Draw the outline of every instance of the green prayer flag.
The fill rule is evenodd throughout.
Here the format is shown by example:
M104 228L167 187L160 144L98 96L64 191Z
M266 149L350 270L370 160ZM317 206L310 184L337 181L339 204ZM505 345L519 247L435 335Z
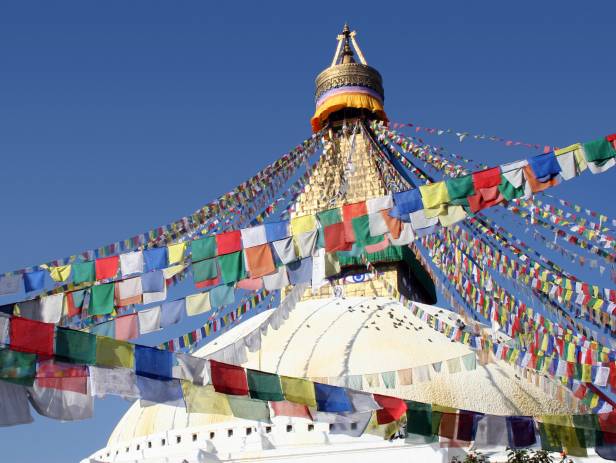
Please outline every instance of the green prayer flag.
M503 177L502 181L498 188L503 197L508 201L518 198L523 197L525 193L524 185L518 188L516 188L509 182Z
M218 272L217 259L213 258L193 263L192 267L193 273L193 277L195 282L199 282L216 278L218 276Z
M589 162L594 162L600 165L604 164L608 160L616 156L616 151L613 146L609 143L605 137L599 139L585 143L584 144L584 149L586 160Z
M250 398L238 396L228 395L227 397L233 416L244 419L265 422L270 422L270 415L268 403L266 401L256 400Z
M215 236L206 236L204 238L192 241L191 246L191 252L192 262L196 262L202 260L212 258L216 256L216 241Z
M394 371L390 371L388 372L382 372L381 375L383 382L383 383L387 389L391 389L395 388L396 382L396 372Z
M373 237L370 234L369 219L368 215L363 215L352 219L352 224L356 243L363 246L376 244L384 240L383 236L379 236Z
M241 251L236 252L224 255L218 257L220 266L223 283L227 284L234 283L247 277L245 266L243 252Z
M285 400L283 394L279 376L275 374L263 372L247 369L247 377L250 396L251 398L265 401L281 401Z
M98 336L96 344L96 366L112 367L134 368L134 345L125 341L116 340L112 338Z
M427 437L428 442L434 439L437 434L438 436L438 425L436 428L436 433L434 431L432 406L429 404L422 403L409 400L410 401L406 401L407 407L406 415L407 419L406 429L408 433ZM440 412L438 422L440 423Z
M572 422L576 430L578 440L581 446L588 448L591 448L601 444L601 428L597 414L584 414L582 415L572 415Z
M24 353L5 349L0 351L0 379L9 382L25 386L33 386L36 371L36 354Z
M73 282L76 284L95 281L95 265L94 261L87 261L89 262L77 263L72 263L73 278Z
M91 288L91 299L88 311L88 315L102 315L111 313L114 309L114 283L107 283L109 284L96 285Z
M95 335L89 333L58 327L56 334L55 347L55 354L63 361L71 363L76 363L92 365L96 363L96 345L97 339Z
M475 194L474 186L473 182L472 175L466 175L466 176L449 179L445 182L450 199L450 204L455 205L468 205L467 197Z
M324 228L330 225L342 222L342 220L340 208L328 209L330 210L322 211L317 213L317 217L322 227Z

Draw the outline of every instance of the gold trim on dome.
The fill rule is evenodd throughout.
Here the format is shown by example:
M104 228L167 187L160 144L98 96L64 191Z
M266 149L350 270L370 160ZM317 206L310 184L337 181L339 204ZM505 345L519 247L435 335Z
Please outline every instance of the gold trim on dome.
M319 74L316 79L316 86L315 101L325 92L332 89L344 86L363 86L375 90L384 100L384 91L382 83L382 78L379 72L370 66L358 63L346 63L333 66L326 69Z

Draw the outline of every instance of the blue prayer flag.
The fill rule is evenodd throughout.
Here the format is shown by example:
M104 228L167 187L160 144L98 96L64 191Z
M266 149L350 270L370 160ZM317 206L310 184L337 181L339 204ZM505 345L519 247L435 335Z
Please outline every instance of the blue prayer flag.
M314 383L315 393L317 404L317 411L332 412L338 413L343 412L351 412L354 410L350 400L344 388L318 383Z

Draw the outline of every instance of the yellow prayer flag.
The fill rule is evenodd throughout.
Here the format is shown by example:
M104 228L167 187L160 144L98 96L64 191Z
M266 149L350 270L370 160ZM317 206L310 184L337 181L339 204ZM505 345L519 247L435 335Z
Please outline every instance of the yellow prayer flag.
M168 264L171 265L183 262L187 243L183 242L174 244L168 246Z
M202 293L195 294L186 297L186 311L188 316L193 316L210 310L211 308L209 292L204 292Z
M98 336L96 340L96 366L113 367L134 368L134 345L130 343L106 337Z
M168 267L162 270L164 279L168 279L171 278L183 270L186 266L186 265L182 263L183 264L174 265L170 267Z
M292 235L298 235L314 230L316 227L316 219L314 215L308 215L304 216L296 217L291 220L290 226Z
M582 367L582 374L581 381L584 382L589 383L587 382L592 382L592 375L591 371L592 365L588 364L583 364Z
M58 282L62 282L67 281L70 275L71 271L71 265L69 265L50 267L48 269L51 277L54 281Z
M447 188L445 182L438 182L427 185L423 185L419 187L422 200L424 207L428 209L433 208L439 207L441 205L446 203L450 200Z
M203 413L230 416L234 415L233 414L226 395L214 391L213 386L209 385L205 386L196 385L189 381L182 380L181 385L186 405L186 408L189 413Z
M314 384L308 380L283 376L280 377L282 389L285 399L291 402L302 404L312 407L316 407L316 400L314 388Z

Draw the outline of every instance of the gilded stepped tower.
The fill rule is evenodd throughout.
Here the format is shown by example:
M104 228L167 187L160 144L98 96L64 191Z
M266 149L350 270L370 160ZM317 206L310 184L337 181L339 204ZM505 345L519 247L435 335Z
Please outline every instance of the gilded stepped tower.
M311 215L347 204L357 203L388 194L392 187L392 179L399 177L393 166L383 155L365 127L372 120L387 120L383 105L384 93L381 75L376 69L368 65L352 31L345 25L342 34L338 35L338 46L331 65L316 77L316 110L311 122L314 130L327 128L325 148L304 191L297 200L293 217ZM404 295L414 300L429 303L436 303L434 286L429 276L416 260L408 248L392 247L372 257L369 261L376 264L389 282L397 286ZM345 285L345 296L383 296L386 292L382 280ZM367 271L360 258L350 259L339 256L343 275L363 274ZM332 288L327 286L308 297L328 297L332 295ZM361 62L355 61L354 47Z

